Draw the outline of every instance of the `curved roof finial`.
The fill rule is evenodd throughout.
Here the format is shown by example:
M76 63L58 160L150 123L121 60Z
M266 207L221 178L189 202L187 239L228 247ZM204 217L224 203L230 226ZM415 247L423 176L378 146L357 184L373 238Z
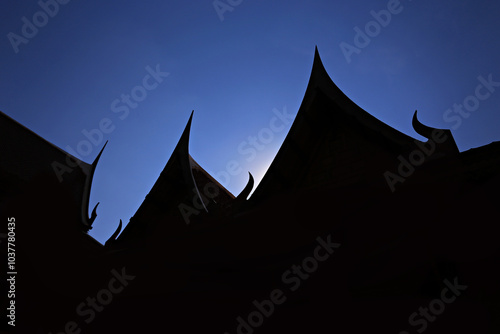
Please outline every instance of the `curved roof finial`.
M90 219L88 216L91 187L94 174L99 160L108 142L107 140L94 160L87 175L85 182L83 191L81 211L83 227L86 231L92 229L92 225L97 216L96 211L97 207L100 203L97 203L93 210Z
M122 228L122 220L120 219L119 225L116 230L105 243L104 246L109 246L115 242L116 238L120 232Z
M92 164L94 170L95 170L95 166L96 167L99 160L108 142L109 141L106 141L101 150L94 160Z
M249 179L247 184L245 187L241 192L236 198L236 200L240 201L241 200L243 201L247 199L248 196L252 190L254 185L254 179L251 173L249 171Z
M417 115L417 111L416 109L412 120L412 126L417 133L422 136L428 139L431 139L433 131L439 129L432 128L423 124L418 120Z
M93 210L92 211L91 216L88 221L88 227L87 225L88 230L92 229L92 225L97 216L97 211L96 213L97 208L100 203L99 201L95 206Z
M450 130L446 129L439 129L430 127L423 124L418 120L417 115L417 111L415 111L412 121L412 125L415 131L420 135L428 139L428 141L434 141L436 140L435 136L442 137L444 138L442 142L439 142L439 151L453 154L459 152L459 151L452 134ZM440 132L444 135L439 134Z

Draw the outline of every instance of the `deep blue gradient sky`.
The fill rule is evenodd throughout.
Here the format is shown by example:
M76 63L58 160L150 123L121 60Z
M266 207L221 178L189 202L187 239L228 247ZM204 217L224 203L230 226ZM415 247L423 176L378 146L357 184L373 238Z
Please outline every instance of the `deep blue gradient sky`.
M480 78L500 83L500 3L493 1L445 0L440 1L420 0L383 1L353 0L338 1L324 0L294 1L221 0L231 9L219 14L211 1L71 1L61 4L53 17L40 15L41 7L35 0L4 0L0 6L0 110L61 148L77 150L79 143L87 139L82 131L96 129L104 118L112 121L102 139L78 156L91 163L107 139L108 143L94 177L90 207L101 201L91 235L103 243L111 234L121 218L126 224L145 197L169 158L185 126L191 110L195 109L190 142L191 155L234 194L238 194L247 182L247 170L259 181L279 148L291 124L275 123L273 135L259 140L257 153L252 155L248 137L262 135L277 113L296 114L307 86L316 44L326 68L335 83L356 103L380 120L405 133L420 139L410 126L413 113L417 108L421 122L430 126L451 129L461 151L500 140L500 87L491 84L476 91ZM472 111L465 117L448 108L465 102ZM23 17L40 25L37 32L25 28L23 41ZM228 177L227 163L235 160L241 168ZM157 69L164 74L156 81L147 74ZM122 96L132 93L139 101L122 102ZM389 9L393 12L390 20L379 11ZM366 28L369 36L355 36ZM372 11L381 15L376 25Z

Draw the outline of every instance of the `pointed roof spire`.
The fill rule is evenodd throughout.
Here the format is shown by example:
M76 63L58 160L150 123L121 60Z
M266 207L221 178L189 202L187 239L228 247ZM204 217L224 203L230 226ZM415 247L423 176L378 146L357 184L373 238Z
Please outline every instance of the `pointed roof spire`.
M160 175L151 189L143 202L117 239L116 242L122 245L141 241L140 235L161 231L166 235L175 235L187 228L189 221L185 219L184 212L180 208L187 206L190 210L187 215L196 215L204 211L208 211L205 206L197 187L192 173L191 160L189 153L189 141L190 129L194 112L193 110L182 134L175 148ZM202 206L198 210L198 202Z
M189 155L188 151L189 143L190 130L193 117L194 113L194 109L192 111L188 120L188 121L175 149L174 148L174 153L180 152L181 153L186 153Z
M315 48L314 60L313 63L313 68L321 69L325 70L324 67L323 63L320 56L317 45Z
M326 70L321 59L317 46L316 45L312 69L308 86L320 87L323 89L331 87L333 83Z

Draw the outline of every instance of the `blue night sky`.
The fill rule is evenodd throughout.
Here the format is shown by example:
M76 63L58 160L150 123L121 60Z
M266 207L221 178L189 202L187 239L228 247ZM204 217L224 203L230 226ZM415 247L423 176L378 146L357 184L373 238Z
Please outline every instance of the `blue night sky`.
M324 0L294 1L207 0L203 1L96 1L42 0L3 0L0 13L0 110L64 150L74 150L82 160L92 163L105 141L109 141L95 172L90 205L101 202L91 235L103 243L112 233L121 218L126 224L147 194L170 156L185 126L191 111L195 110L190 141L191 155L234 194L238 194L247 182L249 170L259 181L282 143L303 98L310 74L316 44L326 68L333 80L352 100L377 118L408 135L421 139L411 128L411 118L417 108L421 122L432 127L451 129L461 151L500 140L500 65L500 2L463 0L339 1ZM41 13L43 6L51 15Z

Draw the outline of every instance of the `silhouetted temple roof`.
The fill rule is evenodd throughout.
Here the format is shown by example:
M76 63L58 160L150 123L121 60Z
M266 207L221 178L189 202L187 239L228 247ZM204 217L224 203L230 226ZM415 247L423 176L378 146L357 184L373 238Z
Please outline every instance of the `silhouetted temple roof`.
M342 93L327 74L316 51L310 80L302 103L286 139L251 199L246 200L253 187L253 176L238 197L231 194L192 158L188 151L191 116L170 158L150 191L120 236L120 226L103 246L86 234L96 213L88 218L88 195L99 155L90 165L56 147L0 112L0 210L17 220L19 272L15 299L19 312L17 327L23 333L57 332L72 327L87 333L149 333L161 328L171 332L222 333L231 328L244 331L321 333L329 326L341 333L365 333L376 327L381 332L399 333L417 307L455 293L449 284L470 286L450 308L451 317L430 325L429 331L457 333L467 324L471 332L490 333L476 326L492 326L498 334L498 265L498 233L494 219L500 214L498 206L500 179L500 141L459 153L450 131L431 128L420 123L415 112L412 123L416 132L429 140L424 143L395 130L364 111ZM404 182L398 184L397 193L391 192L384 176L387 171L400 172L401 159L415 160L421 149L429 153L411 172L406 165ZM257 311L268 312L271 301L281 300L263 326L243 326L242 320L252 322ZM388 320L386 314L394 302L399 303ZM7 224L1 225L0 234L6 235Z
M392 167L398 155L416 149L416 144L421 142L389 126L368 113L347 97L333 82L324 67L316 48L310 79L302 102L293 124L280 149L265 175L250 199L255 204L271 196L290 191L321 185L344 186L362 182L369 184L383 184L383 172ZM448 140L437 148L436 155L459 153L450 130L443 130L448 136ZM430 139L431 128L418 123L415 113L414 125L416 132Z
M147 196L115 243L120 247L140 240L147 243L149 237L156 235L174 235L188 231L193 222L234 215L241 209L254 209L266 200L290 192L321 188L334 189L341 187L361 185L388 192L384 172L397 168L398 156L406 156L425 144L389 126L368 113L353 102L334 84L324 67L316 48L309 82L302 102L292 126L275 158L251 198L245 201L253 186L251 174L247 187L236 198L194 160L189 153L189 136L193 113L192 113L173 153ZM84 232L90 228L96 215L94 210L92 217L88 217L89 196L93 174L102 151L98 155L92 165L84 162L50 143L4 114L0 112L0 148L4 158L0 164L0 175L3 186L0 196L4 198L18 192L25 183L35 178L46 177L56 178L71 189L73 201L80 207L78 214ZM467 151L460 154L450 131L431 128L420 123L415 112L412 122L415 131L430 140L434 131L439 130L448 138L443 143L433 143L437 146L422 170L427 171L423 178L415 177L404 186L416 182L435 182L446 178L451 180L460 179L462 174L475 178L487 178L498 172L498 161L495 157L500 150L498 143ZM74 167L67 171L70 162Z
M103 149L97 156L91 165L75 157L49 142L0 111L0 151L2 155L0 162L0 175L1 181L0 198L10 197L19 193L26 184L42 180L55 180L70 189L74 203L81 209L76 218L82 222L82 230L86 231L91 228L95 213L89 218L88 213L90 190L94 172Z
M232 194L210 175L189 155L189 135L193 114L192 112L189 120L169 160L147 196L122 233L116 241L116 245L121 246L132 241L147 240L147 235L151 236L155 234L168 235L176 234L187 231L189 224L201 215L206 214L211 210L224 209L230 205L235 198Z

